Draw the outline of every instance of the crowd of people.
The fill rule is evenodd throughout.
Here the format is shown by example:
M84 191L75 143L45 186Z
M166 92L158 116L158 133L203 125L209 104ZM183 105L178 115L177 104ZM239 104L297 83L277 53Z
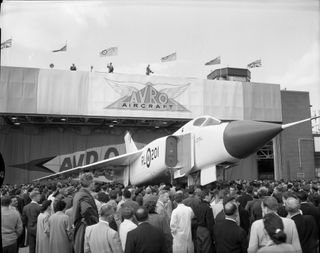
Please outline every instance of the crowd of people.
M18 252L19 248L28 246L31 253L84 253L123 252L130 253L139 252L198 253L215 252L220 253L253 252L293 252L314 253L319 252L320 205L320 183L316 181L256 181L248 182L244 180L216 182L205 187L195 186L168 185L164 184L139 187L132 186L124 187L120 184L95 182L92 173L82 173L79 181L62 182L50 182L45 184L5 185L1 188L1 206L2 242L3 252Z

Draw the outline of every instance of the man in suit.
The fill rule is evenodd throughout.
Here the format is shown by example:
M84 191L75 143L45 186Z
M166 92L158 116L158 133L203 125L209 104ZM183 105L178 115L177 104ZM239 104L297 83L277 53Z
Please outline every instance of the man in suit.
M246 206L245 209L249 212L250 218L250 220L253 224L253 222L262 218L263 217L262 214L261 206L262 198L263 198L268 195L268 189L265 187L263 186L259 188L257 192L258 198L259 199L253 199L252 201L248 201Z
M39 192L40 191L32 191L30 194L31 202L25 206L24 206L22 215L22 219L23 223L27 228L27 235L29 247L29 252L31 253L35 253L36 239L37 220L39 213L40 215L41 208L39 204L38 203L40 200L41 196Z
M197 233L196 231L197 239L197 247L196 252L198 252L207 253L205 252L211 253L213 250L213 243L214 239L213 232L214 222L213 213L210 204L209 205L211 198L211 194L208 190L204 189L199 194L201 202L200 203L195 209L195 210L194 214L197 220Z
M300 205L300 210L301 210L303 215L309 215L313 216L316 222L318 222L317 225L319 229L320 215L318 211L318 210L312 203L308 202L308 194L306 191L302 190L297 193L297 197L299 198L301 204Z
M310 215L302 215L301 213L299 200L293 197L289 197L286 201L285 206L286 204L286 209L288 212L290 218L295 222L297 229L303 253L316 253L317 251L318 230L317 227L316 222L312 216Z
M231 197L225 197L225 203L231 201L235 201L238 207L238 215L236 220L238 225L244 229L247 234L249 234L251 224L250 223L249 212L242 207L238 200L238 198L235 198L235 196ZM217 214L215 221L216 222L218 222L224 220L225 218L224 210L221 211L221 212Z
M270 239L269 235L265 231L264 226L263 219L259 219L254 222L251 227L250 238L249 242L248 253L254 253L258 251L261 247L265 246L270 243ZM290 244L293 246L297 253L302 251L297 230L296 226L293 220L286 218L281 217L284 227L284 231L286 235L286 243ZM277 214L277 212L279 205L277 201L274 197L267 196L262 199L261 207L263 216L268 213L272 212Z
M148 223L148 213L147 209L143 207L139 207L135 214L137 220L139 224L137 228L129 232L128 231L125 249L125 253L141 253L145 252L152 253L163 253L167 252L165 243L164 234L159 230Z
M109 223L111 220L115 211L113 207L109 205L103 205L100 210L101 217L98 223L87 227L85 232L84 253L104 253L108 252L115 253L123 253L120 240L118 232L109 227Z
M114 71L114 65L113 67L112 63L111 61L109 65L107 65L108 71L108 73L113 73Z
M298 192L297 195L300 201L300 210L301 210L303 215L309 215L313 216L316 222L317 227L318 231L318 236L319 236L318 240L320 241L320 215L319 211L312 203L308 202L308 196L307 187L304 187L304 189ZM319 248L319 253L320 251L320 246Z
M73 234L74 240L74 251L78 253L84 253L84 241L85 231L86 227L98 223L99 219L99 215L95 201L91 194L91 190L94 184L93 179L93 174L89 172L83 173L80 177L80 183L82 187L80 189L75 195L73 199L73 203L72 214L71 216L74 223L74 236Z
M226 199L223 204L225 219L220 221L215 224L214 228L214 232L216 247L216 253L246 253L248 245L246 232L241 227L237 225L238 208L234 200Z

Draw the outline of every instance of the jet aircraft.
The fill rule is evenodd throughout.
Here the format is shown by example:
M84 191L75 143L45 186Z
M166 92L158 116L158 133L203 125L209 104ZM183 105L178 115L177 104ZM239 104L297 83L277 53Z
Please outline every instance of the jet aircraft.
M114 175L118 175L114 179L121 182L126 186L130 184L137 185L162 182L168 178L175 179L188 176L188 182L191 183L194 174L198 172L201 185L205 185L210 183L216 181L216 169L218 165L233 164L255 152L265 144L286 128L314 119L310 118L295 122L283 125L279 124L246 120L223 122L211 116L201 116L190 121L171 135L159 138L146 145L141 150L137 148L129 132L124 137L126 150L126 154L99 161L91 164L74 168L51 175L36 179L35 181L39 181L70 174L79 173L86 171L105 170L112 168Z

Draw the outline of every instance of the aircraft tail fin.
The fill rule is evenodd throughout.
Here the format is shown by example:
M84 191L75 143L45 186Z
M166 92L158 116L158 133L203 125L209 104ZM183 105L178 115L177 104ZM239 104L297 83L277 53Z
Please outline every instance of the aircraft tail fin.
M127 153L131 153L136 151L138 150L135 144L129 131L128 130L124 138L125 142L126 151Z
M282 125L282 129L285 129L295 125L297 125L301 123L316 119L320 117L320 116L316 116L316 117L309 118L302 120L286 124Z

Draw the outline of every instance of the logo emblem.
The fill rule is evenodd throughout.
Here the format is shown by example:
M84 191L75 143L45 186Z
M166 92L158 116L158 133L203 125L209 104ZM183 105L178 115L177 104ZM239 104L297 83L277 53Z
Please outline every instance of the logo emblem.
M149 147L146 153L146 164L147 168L149 168L151 163L151 151Z
M141 110L164 111L190 111L174 99L178 97L184 93L189 87L190 83L182 85L166 84L161 84L163 86L168 86L168 88L164 88L159 90L154 87L160 85L160 84L154 84L149 82L145 84L137 83L140 85L145 86L140 89L126 84L105 78L105 79L110 87L121 96L121 98L104 108L107 109L113 109L136 110Z

